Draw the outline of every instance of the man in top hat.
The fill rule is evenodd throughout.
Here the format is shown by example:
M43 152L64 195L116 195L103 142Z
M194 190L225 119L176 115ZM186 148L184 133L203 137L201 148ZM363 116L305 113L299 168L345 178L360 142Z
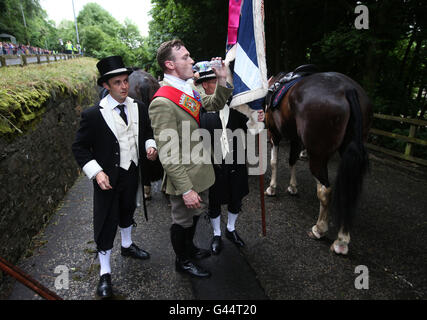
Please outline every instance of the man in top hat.
M141 181L139 175L144 147L149 160L155 160L157 156L156 146L147 110L142 103L128 97L128 77L133 71L125 67L120 56L111 56L101 60L96 64L101 76L98 80L98 84L108 90L109 94L102 99L98 104L82 112L80 127L77 132L72 148L76 160L88 178L93 180L94 192L94 237L100 262L100 279L97 289L97 295L102 298L112 297L110 257L118 225L121 229L121 255L139 259L146 259L150 257L149 253L137 247L132 241L131 235L132 227L135 223L133 217L136 206L138 186Z

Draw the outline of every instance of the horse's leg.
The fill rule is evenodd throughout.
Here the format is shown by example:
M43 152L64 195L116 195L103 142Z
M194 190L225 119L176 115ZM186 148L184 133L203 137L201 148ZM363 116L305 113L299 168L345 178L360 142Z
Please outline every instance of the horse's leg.
M327 162L323 161L316 161L310 158L310 168L313 175L315 176L317 184L317 195L320 204L318 220L308 233L311 238L315 239L319 239L323 237L328 230L328 226L329 206L331 197L331 193L332 189L329 184L327 166Z
M316 179L317 185L317 196L319 200L320 206L318 219L316 225L313 226L309 232L309 235L311 238L318 239L322 238L328 230L328 226L329 206L331 195L332 187L326 187L323 185Z
M344 232L344 230L342 226L339 231L337 240L335 240L330 249L336 253L337 254L347 255L348 251L348 246L350 242L350 233L348 232Z
M296 163L298 159L300 150L301 148L300 144L297 140L293 140L291 141L290 150L290 155L289 159L290 171L291 175L290 176L290 184L287 190L291 195L295 195L298 193L296 175Z
M265 190L265 195L270 196L274 196L276 195L277 177L277 165L278 149L279 145L278 143L276 144L273 140L273 145L271 151L271 158L270 163L272 172L271 175L271 179L270 184L266 191Z

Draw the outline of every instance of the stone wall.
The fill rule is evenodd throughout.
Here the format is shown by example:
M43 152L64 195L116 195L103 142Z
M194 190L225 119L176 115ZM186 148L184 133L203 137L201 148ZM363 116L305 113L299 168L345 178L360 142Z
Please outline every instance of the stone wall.
M67 191L73 184L79 173L79 169L72 154L71 148L80 119L80 113L82 109L93 104L97 98L96 86L78 94L68 93L51 92L51 97L46 104L46 111L29 132L8 142L0 136L0 256L12 263L16 263L29 247L33 238L43 227L60 203ZM0 271L0 291L4 276Z

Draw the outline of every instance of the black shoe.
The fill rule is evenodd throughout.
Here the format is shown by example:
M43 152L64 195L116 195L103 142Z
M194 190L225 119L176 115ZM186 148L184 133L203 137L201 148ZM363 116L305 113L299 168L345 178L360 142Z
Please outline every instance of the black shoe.
M222 241L221 236L214 236L211 243L211 248L212 252L214 255L218 255L220 252L222 248Z
M184 260L176 259L175 263L176 271L180 272L181 273L185 273L195 277L202 278L207 278L211 276L210 272L195 264L189 260Z
M103 274L100 278L97 289L97 296L102 299L110 298L112 295L112 289L111 278L111 274L107 273L105 274Z
M240 247L243 247L245 245L244 241L240 238L236 231L237 230L231 231L231 232L226 229L225 234L227 238L235 244Z
M121 247L121 255L127 257L132 257L132 258L145 260L150 258L150 254L146 251L141 249L138 247L137 247L133 242L129 248L127 248Z

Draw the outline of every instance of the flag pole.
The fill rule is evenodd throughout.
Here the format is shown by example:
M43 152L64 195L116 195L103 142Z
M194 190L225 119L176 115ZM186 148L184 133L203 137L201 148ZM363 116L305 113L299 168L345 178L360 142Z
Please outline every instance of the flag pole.
M260 73L259 77L266 77L265 46L264 31L264 17L263 0L229 0L229 10L227 39L226 60L230 61L235 60L234 70L234 74L238 76L240 80L237 84L233 81L235 86L233 93L234 96L232 101L230 107L237 107L262 98L263 90L267 94L266 79L259 88L259 81L254 81L252 74ZM266 221L264 193L264 181L262 153L262 142L261 136L258 132L258 151L260 170L260 191L262 227L262 234L266 237ZM247 68L251 68L251 72L244 72ZM252 49L254 45L257 48L255 53ZM240 50L236 50L238 42ZM252 76L248 77L249 73Z
M265 206L264 189L265 191L264 180L264 175L262 172L263 165L262 162L262 150L261 145L262 141L261 136L262 135L258 134L258 146L259 154L260 168L261 172L259 180L260 190L261 209L262 229L262 233L265 238L266 234L266 223Z

